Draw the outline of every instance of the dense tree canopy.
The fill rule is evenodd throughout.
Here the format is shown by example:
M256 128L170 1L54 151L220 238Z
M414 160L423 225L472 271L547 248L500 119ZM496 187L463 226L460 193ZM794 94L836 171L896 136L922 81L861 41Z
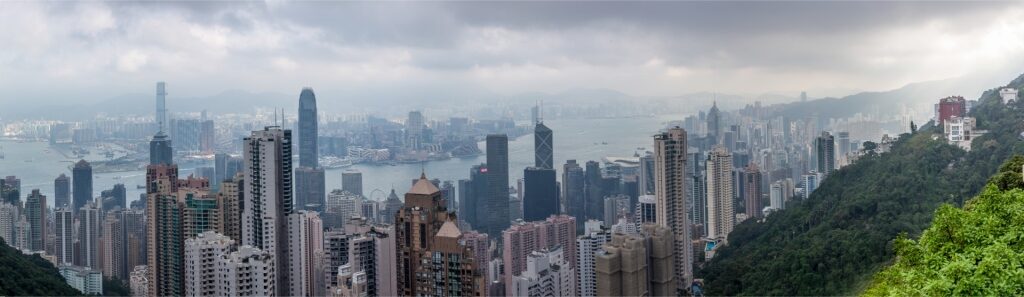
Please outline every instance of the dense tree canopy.
M0 238L0 295L7 296L69 296L82 295L79 291L67 285L57 269L48 261L37 255L25 255L8 245Z
M901 235L895 242L896 260L895 264L879 273L870 289L866 290L866 296L1019 296L1024 290L1024 207L1024 181L1021 174L1024 157L1016 156L997 173L979 196L967 202L963 209L944 204L936 211L932 226L923 233L918 242Z
M964 201L978 193L1003 162L1012 155L1024 153L1024 144L1016 136L1024 130L1023 99L1009 106L1001 104L997 88L984 93L970 114L977 117L980 128L989 130L988 134L975 140L969 153L946 143L941 137L941 128L923 124L916 133L901 135L889 153L864 155L856 163L833 172L807 200L788 204L785 210L772 214L763 223L749 220L738 225L728 238L729 245L722 248L696 277L705 279L705 292L709 295L848 295L862 291L871 281L874 274L894 259L894 238L903 233L914 239L931 224L935 210L944 204L961 205ZM1024 86L1024 75L1009 84L1014 87Z

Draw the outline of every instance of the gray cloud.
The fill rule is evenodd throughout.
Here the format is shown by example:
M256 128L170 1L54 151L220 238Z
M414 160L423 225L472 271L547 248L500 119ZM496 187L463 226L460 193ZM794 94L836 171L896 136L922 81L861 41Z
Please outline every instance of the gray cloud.
M837 90L894 88L906 83L1005 69L1024 61L1024 7L1017 3L927 2L236 2L0 2L0 66L0 102L14 102L31 97L33 102L93 101L129 92L149 92L153 81L168 80L185 94L202 95L233 89L287 93L302 86L322 86L370 97L359 86L419 88L426 86L465 86L507 94L535 91L556 91L578 88L610 88L632 94L665 96L701 91L748 93L809 91L831 95Z

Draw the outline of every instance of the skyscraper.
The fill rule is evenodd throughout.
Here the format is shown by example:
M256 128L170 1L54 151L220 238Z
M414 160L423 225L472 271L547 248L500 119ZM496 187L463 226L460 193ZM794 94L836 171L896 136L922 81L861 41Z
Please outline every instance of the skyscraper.
M756 163L751 163L742 171L743 179L743 196L745 212L748 218L757 218L763 215L762 211L764 207L762 202L763 190L763 184L762 175L757 166Z
M79 160L74 166L72 170L73 194L72 209L76 212L86 205L86 203L93 200L93 180L91 164L84 160Z
M163 131L158 131L153 137L150 143L150 165L161 164L173 164L173 152L171 140L168 137Z
M723 132L721 125L720 111L717 107L717 102L714 102L712 107L709 111L707 115L707 122L708 136L714 144L719 144L722 138Z
M486 205L484 217L485 223L480 229L492 236L499 236L502 230L506 229L510 225L509 197L508 137L504 134L491 134L486 137L486 146L487 172L489 190L486 200Z
M236 242L228 237L214 232L208 231L186 241L183 256L187 261L184 269L185 291L187 296L274 296L276 292L276 286L274 277L280 270L273 266L273 259L271 255L251 246L236 247Z
M71 187L71 180L63 173L55 179L54 184L54 208L70 207Z
M555 169L535 167L529 167L524 170L524 176L525 192L523 200L523 219L526 221L536 221L545 219L553 215L560 213L560 204L558 200L558 188L556 182Z
M690 221L688 217L688 189L686 183L687 149L687 132L677 126L654 136L654 147L655 195L656 203L658 207L655 215L658 225L668 227L673 234L675 252L674 252L676 272L676 287L683 288L693 279L692 270L693 256L690 232Z
M183 246L185 238L184 234L182 209L177 196L179 185L177 164L157 164L147 166L147 202L146 207L147 265L148 293L155 296L183 295L185 291L183 278L184 274Z
M318 146L317 142L318 122L317 106L315 94L311 88L303 88L300 94L299 102L298 121L299 166L313 168L319 167L318 162Z
M100 270L101 268L99 260L100 246L99 242L100 238L102 221L100 216L101 210L93 202L89 202L79 210L79 217L78 224L79 228L78 235L78 257L74 258L78 261L77 266L88 267L95 270Z
M535 167L547 169L553 169L553 131L545 125L544 125L542 121L537 123L534 131Z
M55 212L55 231L56 235L55 240L54 252L58 265L72 265L76 262L74 259L75 255L74 246L74 216L71 210L67 208L58 208Z
M504 261L504 272L506 292L513 292L515 277L520 275L527 267L527 258L532 252L562 246L566 254L576 255L575 218L563 215L549 217L545 220L532 222L518 222L502 232L502 254ZM570 257L566 262L569 267L575 267L576 258ZM571 290L575 292L575 284Z
M815 144L817 159L817 171L823 175L826 176L830 175L835 169L835 145L834 136L827 131L820 134L822 135L815 139Z
M577 231L583 231L583 223L586 219L585 206L585 175L584 171L575 160L569 160L563 165L562 186L562 193L561 198L563 201L563 208L565 212L577 219Z
M103 256L102 265L103 275L123 280L128 278L130 272L128 264L129 246L124 214L128 211L122 209L118 209L107 212L102 223L102 233L101 248Z
M244 174L239 173L230 179L223 181L217 194L219 211L222 217L221 222L221 233L226 236L237 242L241 242L242 224L242 201L245 193L244 180Z
M294 201L292 195L292 131L275 126L252 132L249 137L244 138L244 153L245 191L242 214L242 244L256 247L274 257L274 267L280 268L276 281L279 296L291 295L290 283L288 273L284 273L284 267L290 267L288 256L287 216L294 211Z
M326 195L325 191L326 185L324 168L302 167L295 168L295 207L298 209L303 209L317 211L323 211L324 209Z
M603 176L600 167L600 163L593 161L588 161L585 165L585 185L584 189L585 201L583 205L586 220L587 219L592 219L603 220L603 203L605 194L602 190L602 181Z
M24 205L25 215L30 225L30 229L28 233L28 248L32 251L44 251L46 246L47 220L46 215L48 211L47 208L46 197L40 193L39 189L34 189L28 196Z
M462 296L479 295L483 286L482 277L478 274L472 251L464 242L460 242L462 234L447 210L440 190L422 174L406 195L405 203L396 216L395 226L398 271L397 279L398 295L407 296L433 295L440 296Z
M155 119L157 126L158 131L165 131L165 129L168 129L166 104L166 97L165 82L157 82L156 87L156 106Z
M323 259L324 255L323 244L324 240L323 225L318 213L313 211L300 210L288 215L288 228L287 232L289 248L289 261L290 267L286 270L282 270L278 273L288 273L291 291L288 296L324 296L325 285Z
M354 170L347 170L342 173L342 190L358 195L364 195L363 189L362 174L360 171Z
M673 267L673 251L678 251L673 246L672 231L662 225L643 225L643 231L641 235L631 235L620 233L613 233L610 242L605 244L595 257L596 271L597 296L678 296L678 282L675 277L678 266Z
M15 176L8 176L1 180L0 181L0 201L8 203L17 206L21 206L21 202L20 198L21 194L21 181Z
M707 237L714 239L725 239L728 234L732 231L735 223L735 213L733 207L732 157L724 146L716 146L710 153L706 162L707 183L708 231Z

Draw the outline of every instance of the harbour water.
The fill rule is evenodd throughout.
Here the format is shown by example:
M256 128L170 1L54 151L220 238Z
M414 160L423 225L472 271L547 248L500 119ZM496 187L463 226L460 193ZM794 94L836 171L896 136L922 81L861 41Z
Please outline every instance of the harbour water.
M669 121L681 120L683 116L657 116L649 117L594 119L550 120L544 123L554 131L554 154L556 167L560 179L562 165L568 159L575 159L581 163L591 160L599 161L606 156L632 156L640 147L648 151L653 143L652 135L664 128ZM420 164L368 165L357 164L347 168L326 170L327 191L341 187L341 174L346 170L357 170L363 173L364 194L372 199L383 200L392 188L401 196L410 188L412 179L418 178L423 169L431 179L450 180L455 183L460 179L468 179L471 166L486 162L486 155L467 158L454 158ZM26 142L0 141L6 157L0 160L0 176L16 175L22 182L22 200L33 189L38 188L53 203L53 180L62 173L71 176L69 165L76 161L48 148L48 144L44 142ZM129 202L138 199L143 190L135 187L145 183L145 171L134 171L94 174L94 196L98 196L100 191L112 188L114 184L126 184ZM534 164L533 138L531 134L510 140L509 149L511 186L523 175L523 169ZM181 176L191 174L195 167L180 168ZM85 160L100 160L102 156L87 156ZM484 150L484 142L478 144Z

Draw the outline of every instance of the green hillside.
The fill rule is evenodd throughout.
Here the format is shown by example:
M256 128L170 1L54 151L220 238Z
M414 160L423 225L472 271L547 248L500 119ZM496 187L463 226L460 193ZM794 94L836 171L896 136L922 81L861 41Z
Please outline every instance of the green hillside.
M894 259L893 239L903 232L916 239L930 224L935 210L944 203L959 205L979 192L989 176L1011 155L1024 153L1024 144L1016 137L1024 128L1024 119L1019 112L1024 106L1020 101L1011 106L1005 106L1000 103L996 89L984 93L972 113L978 120L980 128L991 130L989 134L975 140L973 150L968 153L945 143L938 127L926 126L916 133L901 135L889 153L870 154L836 172L822 183L807 201L797 201L787 206L786 210L773 214L763 223L748 221L741 224L729 235L729 243L696 276L705 279L705 291L709 295L848 295L862 291L873 275ZM1009 84L1020 88L1024 83L1024 75Z
M0 238L0 295L7 296L79 296L80 292L66 284L59 272L50 262L36 255L28 256L9 246Z
M874 284L866 291L866 296L1005 296L1020 295L1024 290L1024 177L1021 173L1024 157L1016 156L1006 163L979 196L967 202L963 209L944 204L937 210L931 227L927 229L917 241L900 236L894 243L897 256L895 264L876 275Z

